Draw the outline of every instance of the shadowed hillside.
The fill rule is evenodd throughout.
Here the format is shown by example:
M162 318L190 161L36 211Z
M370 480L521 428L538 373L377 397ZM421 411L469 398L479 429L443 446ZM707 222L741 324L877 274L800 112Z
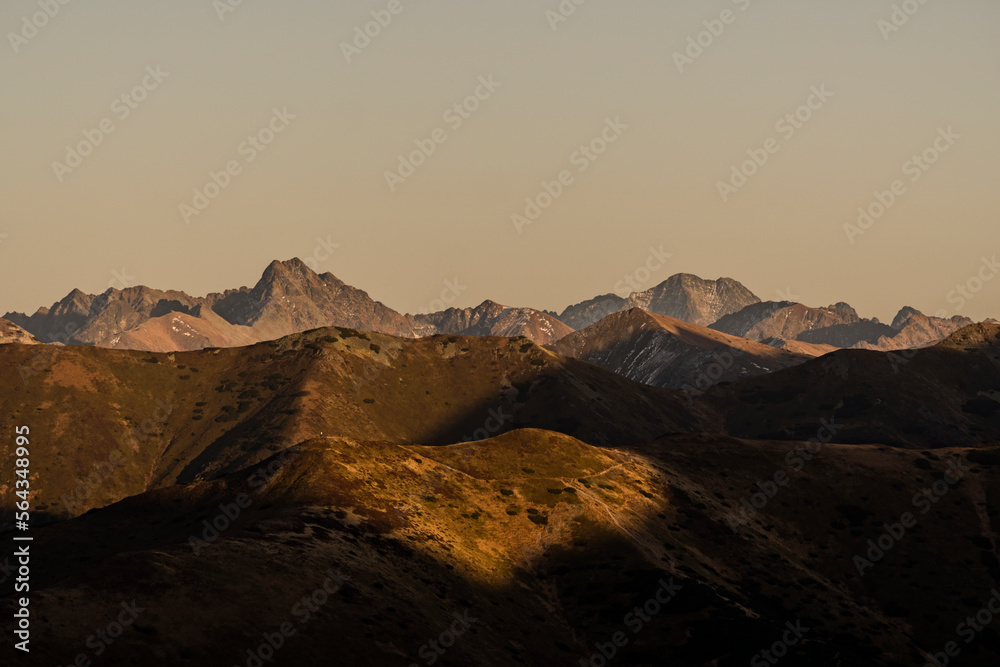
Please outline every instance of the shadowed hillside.
M526 339L438 337L416 340L330 328L249 347L166 354L77 347L0 346L0 367L11 380L0 393L0 427L12 430L15 424L31 423L35 440L55 445L38 451L32 459L33 471L43 480L35 503L40 516L65 517L153 488L210 477L250 465L286 445L322 434L368 439L439 444L478 439L528 425L583 437L597 445L626 445L694 427L695 420L679 394L640 385L589 364L557 356ZM0 511L3 523L10 520L8 503ZM5 441L0 449L7 456L13 442Z
M272 654L276 665L322 664L331 654L350 665L425 664L429 644L450 629L462 632L439 658L443 665L578 664L622 632L626 644L613 648L621 665L744 665L780 639L790 624L803 632L782 663L792 665L914 665L952 638L955 620L982 607L1000 575L991 523L1000 515L998 468L965 449L926 454L877 447L827 446L799 471L787 466L787 453L802 443L752 442L714 436L672 436L625 452L598 449L561 434L528 429L481 442L433 447L331 437L302 443L256 466L212 480L151 491L82 517L36 530L36 633L43 638L33 658L53 662L87 652L86 637L121 613L123 601L143 610L101 658L103 664L244 664L286 622L293 631ZM919 515L917 526L860 576L854 558L906 509ZM910 496L941 478L958 461L964 477L932 510L920 515ZM955 665L984 665L1000 657L1000 636L989 628ZM781 469L791 477L754 516L733 520L742 505ZM942 543L948 543L949 560L937 561Z
M727 433L744 437L803 439L812 437L821 420L836 417L841 424L833 441L847 443L877 443L913 447L942 447L1000 442L1000 325L984 324L966 327L931 348L893 352L842 350L776 373L710 389L703 398L705 406L715 407Z

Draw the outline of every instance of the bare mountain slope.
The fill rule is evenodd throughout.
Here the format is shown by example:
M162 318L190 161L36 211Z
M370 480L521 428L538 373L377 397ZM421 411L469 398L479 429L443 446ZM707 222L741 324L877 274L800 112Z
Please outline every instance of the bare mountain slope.
M214 347L235 347L249 345L261 340L254 328L231 324L205 306L197 306L188 313L174 312L150 319L136 327L98 342L96 346L116 349L143 350L157 352L191 351Z
M664 315L692 323L707 326L726 315L740 310L747 306L757 303L761 300L740 283L730 278L721 278L717 280L705 280L690 274L676 274L650 290L631 294L624 308L640 308L652 313Z
M571 328L553 316L543 312L527 308L512 308L489 300L474 308L459 309L453 308L432 314L409 315L408 319L417 335L424 336L442 334L449 334L473 336L496 336L513 337L524 336L542 345L549 344L572 332Z
M707 326L725 315L735 312L761 301L749 289L733 279L706 280L690 274L677 274L648 290L633 293L626 299L610 293L567 307L559 317L562 321L577 330L585 328L616 312L635 308L697 324Z
M864 349L891 350L926 346L938 342L961 327L973 324L971 320L958 316L947 319L926 316L912 308L902 308L890 327L874 319L861 318L855 310L844 302L823 308L813 308L790 302L765 302L752 305L722 318L710 327L717 330L758 341L769 340L797 341L812 345Z
M558 316L560 320L570 327L577 330L583 329L614 313L618 312L625 308L627 299L613 294L606 294L568 307Z
M856 311L847 304L840 303L824 308L811 308L797 303L787 302L762 302L723 317L711 325L711 328L733 335L759 341L769 338L778 338L786 340L797 340L803 332L845 324L852 324L862 321Z
M703 390L712 384L770 372L804 362L811 357L792 353L759 343L718 332L708 328L636 309L614 314L587 328L569 335L550 347L558 353L587 361L634 380L654 386Z

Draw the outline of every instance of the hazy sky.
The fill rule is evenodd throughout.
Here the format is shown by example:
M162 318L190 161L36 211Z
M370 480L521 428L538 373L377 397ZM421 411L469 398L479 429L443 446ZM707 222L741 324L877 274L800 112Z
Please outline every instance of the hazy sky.
M651 247L673 255L639 286L649 287L677 272L736 277L765 300L790 297L815 306L846 300L865 315L889 320L901 305L977 318L1000 315L1000 268L983 262L1000 252L997 206L1000 100L1000 4L993 0L926 3L896 0L588 0L564 21L556 21L560 0L398 0L335 1L187 0L154 3L119 0L5 0L0 7L0 132L0 262L3 284L0 312L49 305L76 287L94 294L121 283L180 289L196 295L255 282L269 260L300 256L405 313L426 307L457 277L460 306L490 298L509 304L555 309L613 289L647 262ZM764 162L739 188L719 189L752 154ZM888 207L881 217L855 229L859 206L879 211L877 191ZM388 24L344 53L374 13ZM400 157L420 149L433 154L414 156L421 165L400 175ZM920 7L911 17L899 13L892 24L893 4ZM524 201L542 195L540 216ZM966 296L948 294L971 280ZM933 164L911 162L926 151ZM535 220L516 227L514 214Z

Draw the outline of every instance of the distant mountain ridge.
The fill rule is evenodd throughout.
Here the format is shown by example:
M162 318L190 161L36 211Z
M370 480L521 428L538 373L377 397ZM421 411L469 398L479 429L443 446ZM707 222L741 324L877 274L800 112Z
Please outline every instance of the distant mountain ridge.
M372 300L366 292L346 284L329 273L318 275L297 257L285 262L273 261L266 269L255 287L249 290L245 288L217 297L212 309L230 323L254 328L263 339L273 339L311 329L327 326L342 326L378 331L392 335L411 337L415 334L406 318L382 303Z
M902 308L890 325L883 324L876 318L866 319L860 317L853 307L841 302L824 308L811 308L798 303L785 301L758 303L721 318L710 327L715 330L756 341L796 341L809 344L846 348L890 350L925 346L939 341L958 330L973 323L970 319L958 316L947 319L927 316L910 307Z
M720 278L716 280L706 280L690 274L677 274L649 290L632 294L627 301L626 308L639 308L655 314L664 315L695 324L708 326L724 316L760 302L759 298L739 282L730 278Z
M557 315L558 319L576 330L584 329L612 314L623 310L628 300L614 294L607 294L567 307L562 313Z
M338 326L410 338L437 335L526 337L542 345L551 345L575 332L592 326L617 313L641 310L780 349L794 357L812 357L840 348L891 350L932 345L973 321L960 317L945 319L926 316L911 307L903 308L890 325L862 317L846 302L819 309L792 302L764 302L741 283L730 278L707 280L691 274L677 274L650 288L627 297L607 293L567 307L560 313L503 305L489 299L475 308L453 308L430 314L403 315L329 273L318 274L298 258L270 263L255 285L194 298L183 292L138 286L91 295L76 289L48 308L40 308L33 314L7 313L4 318L40 342L165 352L246 345L323 327Z
M442 312L407 316L418 336L445 334L476 336L494 336L513 337L524 335L540 344L552 343L573 332L573 329L550 314L527 308L512 308L487 300L477 307L464 309L450 308Z
M201 297L192 297L182 292L157 290L142 286L120 290L111 288L97 297L75 290L50 308L40 308L35 314L7 313L7 319L35 335L40 341L166 352L243 345L328 326L340 326L377 331L404 337L414 337L415 333L405 317L329 273L318 275L297 257L284 262L273 261L253 288L244 287Z
M633 293L627 299L610 293L567 307L558 318L577 330L585 328L613 313L636 308L703 326L708 326L724 316L760 302L759 298L739 282L730 278L721 278L717 280L706 280L690 274L676 274L651 289Z
M108 290L96 296L75 289L49 308L40 308L34 314L8 313L5 317L43 342L167 352L244 345L323 327L340 326L404 337L456 335L527 337L540 344L550 344L613 313L636 308L704 325L760 300L737 281L727 278L712 281L681 273L652 288L625 298L610 294L567 308L561 316L530 308L510 307L488 300L473 308L452 308L433 314L403 315L329 273L317 274L297 257L286 261L272 261L255 285L194 298L184 292L158 290L143 286Z

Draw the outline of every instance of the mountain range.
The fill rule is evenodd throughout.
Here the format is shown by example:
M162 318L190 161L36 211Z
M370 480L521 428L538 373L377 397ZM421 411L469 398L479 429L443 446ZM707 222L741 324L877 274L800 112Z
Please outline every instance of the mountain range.
M718 280L705 280L690 274L676 274L649 290L632 293L627 299L610 293L567 307L558 318L573 328L579 330L587 327L615 312L637 308L692 323L707 326L724 316L760 302L759 298L744 286L731 278L722 278Z
M439 334L486 336L526 336L546 346L600 322L609 315L637 309L696 325L812 357L835 348L899 349L933 344L972 321L961 317L943 319L926 316L911 308L903 308L890 326L861 316L844 302L820 309L789 302L764 302L734 279L705 280L689 274L674 275L653 288L624 297L608 293L566 308L561 314L524 307L509 307L489 300L476 307L413 315L402 315L328 273L316 274L301 259L271 262L255 285L195 298L179 291L163 291L141 286L109 290L97 296L73 290L62 300L31 315L9 311L3 318L44 342L163 352L246 345L322 327L341 326L405 337L420 337Z

